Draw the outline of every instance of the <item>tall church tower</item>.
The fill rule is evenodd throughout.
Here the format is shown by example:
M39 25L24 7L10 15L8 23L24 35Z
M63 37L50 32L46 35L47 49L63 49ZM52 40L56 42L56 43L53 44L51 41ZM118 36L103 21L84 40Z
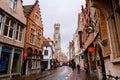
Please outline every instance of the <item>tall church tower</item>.
M59 62L59 55L61 52L61 43L60 30L60 24L54 24L54 37L55 49L55 56Z

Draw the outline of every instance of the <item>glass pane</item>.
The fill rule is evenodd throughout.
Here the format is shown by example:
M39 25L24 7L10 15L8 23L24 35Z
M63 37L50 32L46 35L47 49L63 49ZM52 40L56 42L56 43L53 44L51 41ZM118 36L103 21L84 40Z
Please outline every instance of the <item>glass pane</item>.
M12 69L12 73L18 73L20 69L20 66L19 68L20 64L19 65L20 61L20 55L18 54L14 54L13 63Z
M3 67L0 67L0 75L3 74L8 74L9 72L9 70L11 62L11 55L12 49L8 47L4 46L3 45L2 50L0 60L0 65ZM4 51L3 52L3 50L4 50Z
M16 31L16 40L18 40L18 31Z
M19 30L19 25L17 25L17 30Z
M4 35L7 36L8 32L8 26L5 26L4 31Z
M22 33L20 31L19 37L19 41L22 41Z
M9 20L8 16L5 23L7 25L9 25L10 18Z
M13 28L10 28L9 33L9 37L13 38L12 37L13 33Z
M0 13L0 22L2 22L2 15Z
M20 28L20 32L23 32L23 28L21 26Z
M10 0L10 9L11 7L14 11L16 8L17 4L17 0Z
M15 23L14 21L11 21L11 23L10 27L14 27Z

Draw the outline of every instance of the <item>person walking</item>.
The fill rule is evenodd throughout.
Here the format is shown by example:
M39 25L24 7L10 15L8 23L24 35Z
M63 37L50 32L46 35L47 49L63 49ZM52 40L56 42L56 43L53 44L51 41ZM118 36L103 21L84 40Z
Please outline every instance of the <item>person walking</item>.
M81 65L77 64L77 69L78 75L80 72L80 66Z
M76 64L73 58L72 63L72 70L74 71L76 67Z
M87 75L89 73L89 69L87 64L85 64L85 71Z

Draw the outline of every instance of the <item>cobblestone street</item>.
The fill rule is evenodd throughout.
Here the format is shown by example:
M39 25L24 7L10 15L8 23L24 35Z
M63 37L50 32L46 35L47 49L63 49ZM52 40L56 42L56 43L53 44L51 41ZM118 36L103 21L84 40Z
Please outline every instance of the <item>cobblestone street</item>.
M54 70L52 70L46 71L41 74L36 74L28 76L26 76L19 78L11 79L14 80L98 80L97 77L90 74L86 74L85 71L81 70L80 69L80 73L77 73L77 70L72 71L72 69L71 68L67 66L62 66L64 67L60 67Z

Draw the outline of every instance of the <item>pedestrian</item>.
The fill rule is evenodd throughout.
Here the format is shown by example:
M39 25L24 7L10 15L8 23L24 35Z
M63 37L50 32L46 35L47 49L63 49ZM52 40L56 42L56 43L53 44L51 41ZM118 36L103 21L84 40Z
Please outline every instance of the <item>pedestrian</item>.
M84 67L86 74L88 74L88 65L86 63Z
M80 73L80 66L81 65L77 64L77 72Z
M76 64L73 58L72 63L72 70L74 71L76 67Z

